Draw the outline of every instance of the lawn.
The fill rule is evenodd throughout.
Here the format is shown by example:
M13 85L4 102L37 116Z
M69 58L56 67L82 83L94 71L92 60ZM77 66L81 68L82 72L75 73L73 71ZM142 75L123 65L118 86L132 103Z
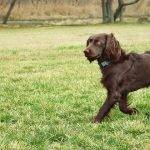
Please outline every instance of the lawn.
M105 119L101 124L93 124L92 119L105 99L107 93L100 83L101 74L99 70L99 66L95 62L91 64L86 60L83 54L83 50L85 47L86 40L91 34L104 32L108 33L113 32L121 44L123 48L128 51L142 52L150 49L150 24L117 24L113 25L79 26L62 26L9 28L10 27L0 28L0 149L5 150L9 149L22 150L32 149L47 150L132 150L150 150L150 142L150 107L149 103L150 97L150 89L145 89L139 90L129 95L129 101L132 107L136 107L139 111L139 114L131 116L121 113L117 106L110 112L110 118Z

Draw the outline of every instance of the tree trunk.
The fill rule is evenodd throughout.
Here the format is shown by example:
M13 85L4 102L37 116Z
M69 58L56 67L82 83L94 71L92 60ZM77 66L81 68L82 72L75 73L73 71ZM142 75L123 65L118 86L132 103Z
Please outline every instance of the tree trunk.
M8 20L9 16L10 16L13 9L17 0L12 0L12 1L9 8L7 13L5 17L4 16L3 24L6 24Z
M106 0L102 0L102 9L103 19L103 23L107 23L107 11L106 4Z
M102 0L102 9L103 19L103 23L110 23L114 21L113 17L112 4L112 0Z
M115 12L114 15L114 20L115 22L118 17L122 17L123 13L123 4L124 4L123 0L118 0L118 7Z
M108 23L110 23L114 22L113 14L112 7L112 1L111 0L107 0L107 6L106 4L108 16Z

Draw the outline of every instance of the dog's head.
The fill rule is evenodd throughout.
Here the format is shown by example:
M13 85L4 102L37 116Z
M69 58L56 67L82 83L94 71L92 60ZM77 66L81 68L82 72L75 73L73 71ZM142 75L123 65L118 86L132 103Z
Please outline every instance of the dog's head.
M112 61L116 62L115 61L119 60L119 59L121 55L121 51L122 53L121 48L119 42L117 41L112 33L111 34L101 33L102 34L97 34L90 36L88 40L87 39L86 50L85 48L84 53L88 60L91 62L97 59L106 59Z

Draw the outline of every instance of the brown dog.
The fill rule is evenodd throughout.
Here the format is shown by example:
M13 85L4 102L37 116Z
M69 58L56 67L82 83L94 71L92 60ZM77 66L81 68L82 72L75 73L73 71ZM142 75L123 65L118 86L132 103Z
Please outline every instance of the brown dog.
M87 58L90 62L97 60L102 72L103 76L101 81L104 86L107 90L107 97L103 105L94 119L94 122L101 122L104 117L108 114L110 110L116 103L117 102L119 103L119 107L122 112L130 115L135 113L138 111L134 108L130 108L127 103L127 96L129 92L132 92L138 90L138 89L150 86L150 51L146 52L142 54L131 53L127 54L125 52L120 46L119 42L117 41L112 33L111 34L107 34L103 33L104 34L97 34L90 37L87 41L87 45L85 51L84 49L84 53Z

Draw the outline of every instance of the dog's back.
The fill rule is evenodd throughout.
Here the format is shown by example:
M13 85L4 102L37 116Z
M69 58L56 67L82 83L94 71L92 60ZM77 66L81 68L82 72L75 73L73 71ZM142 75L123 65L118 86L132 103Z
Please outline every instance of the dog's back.
M148 87L146 86L150 86L150 52L146 52L142 54L131 54L134 60L134 69L133 69L136 76L138 82L141 82L142 85Z

